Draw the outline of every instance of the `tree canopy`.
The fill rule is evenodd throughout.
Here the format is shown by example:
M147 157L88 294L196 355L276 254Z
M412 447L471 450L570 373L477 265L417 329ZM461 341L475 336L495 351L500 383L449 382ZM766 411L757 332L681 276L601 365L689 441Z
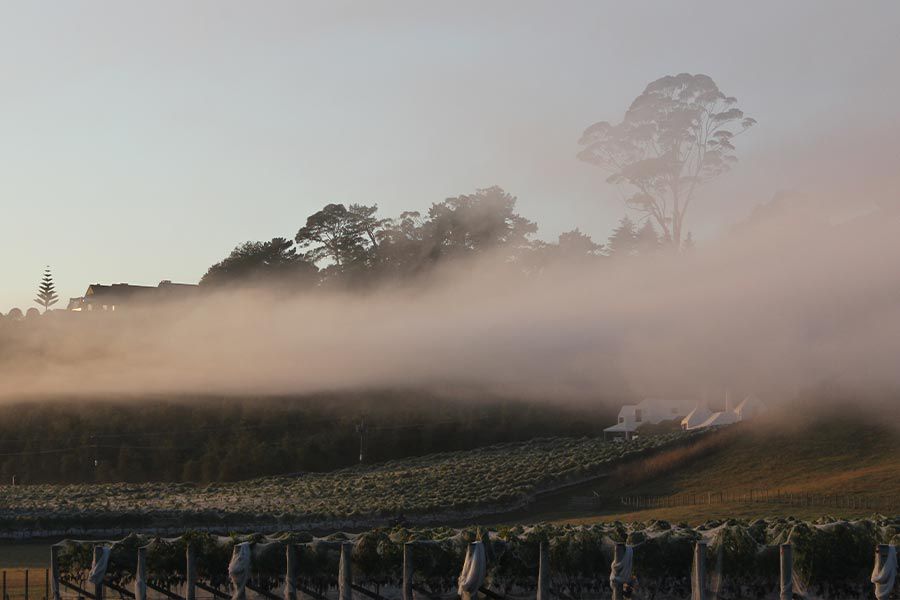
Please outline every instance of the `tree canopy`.
M368 206L353 203L348 207L342 204L330 204L308 217L305 226L299 229L295 237L298 247L305 252L301 256L310 263L316 264L325 261L330 269L339 272L370 261L371 253L378 247L377 234L384 222L374 217L378 205Z
M305 260L297 254L293 241L277 237L267 242L246 242L235 247L228 257L210 267L201 280L201 285L213 287L217 286L238 285L251 286L260 284L284 286L291 288L309 286L314 283L317 271L316 267Z
M755 120L746 116L737 106L737 99L722 92L708 75L682 73L674 76L666 76L650 83L632 103L621 123L614 125L605 121L593 124L584 131L579 143L583 148L578 154L578 159L602 168L608 173L607 182L625 185L632 190L626 204L653 220L662 232L664 239L676 250L680 249L684 236L684 220L697 189L704 183L726 172L737 161L734 138L755 124Z

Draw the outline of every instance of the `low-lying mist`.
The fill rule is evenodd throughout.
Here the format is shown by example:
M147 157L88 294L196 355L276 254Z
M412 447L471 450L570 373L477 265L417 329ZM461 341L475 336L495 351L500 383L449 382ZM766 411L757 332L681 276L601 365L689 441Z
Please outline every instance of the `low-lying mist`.
M718 396L724 392L756 393L769 401L793 397L800 389L823 385L861 396L881 394L900 386L900 269L900 217L886 209L834 223L809 205L760 211L750 220L682 255L550 264L529 274L490 255L448 264L414 284L386 284L363 291L313 291L294 296L258 289L232 290L177 303L111 313L69 313L0 327L0 394L7 399L74 394L294 394L374 388L424 388L570 400L636 395Z

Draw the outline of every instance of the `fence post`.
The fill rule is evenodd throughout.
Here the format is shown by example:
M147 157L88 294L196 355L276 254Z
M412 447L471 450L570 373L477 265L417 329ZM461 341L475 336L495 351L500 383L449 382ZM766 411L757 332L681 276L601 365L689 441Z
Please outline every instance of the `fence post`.
M352 576L351 563L352 543L344 542L341 546L338 580L339 594L338 593L339 600L352 600Z
M134 589L135 600L147 600L146 587L146 548L140 546L137 550L136 568L135 572Z
M285 574L284 600L297 600L296 583L297 579L295 562L296 548L293 543L288 543L285 548L286 569Z
M25 568L24 571L24 600L28 600L29 596L29 569Z
M94 600L103 600L103 585L102 580L95 584L94 589ZM93 555L95 564L100 562L102 556L103 550L102 545L98 544L94 546Z
M792 600L793 596L792 559L792 545L787 543L780 546L780 600Z
M412 553L413 547L412 542L405 542L403 548L403 562L402 585L402 600L413 600L413 584L414 566Z
M706 542L695 542L693 564L692 591L692 600L707 600L706 585L706 562L707 546Z
M878 544L876 548L875 566L878 571L882 570L886 561L888 557L889 551L889 544Z
M549 555L548 542L541 541L539 548L539 568L537 586L537 600L550 600L549 582L550 572Z
M43 600L50 600L49 595L49 570L45 568L44 573L45 576L44 579L45 586Z
M3 570L2 575L2 600L6 600L7 598L7 574L6 570Z
M614 551L614 563L619 563L624 560L626 549L625 543L616 543ZM612 586L612 600L623 600L623 593L622 584L615 582Z
M194 545L188 542L186 549L186 583L186 600L196 600L196 591L195 587L196 581L196 553Z
M59 577L59 547L54 545L50 549L50 575L51 589L50 594L53 600L60 600Z

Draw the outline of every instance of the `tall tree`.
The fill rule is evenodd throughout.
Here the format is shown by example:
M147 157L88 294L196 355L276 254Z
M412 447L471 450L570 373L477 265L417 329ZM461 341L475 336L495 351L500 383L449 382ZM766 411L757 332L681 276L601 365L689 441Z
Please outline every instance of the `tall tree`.
M558 250L562 256L575 259L581 258L599 256L604 245L595 243L589 235L582 233L577 227L576 229L560 234L558 238Z
M425 239L426 233L422 216L418 211L403 211L398 218L385 220L378 236L379 241L376 251L377 256L376 263L381 273L397 276L409 276L419 273L431 263L432 255L432 243Z
M285 288L290 288L310 286L315 283L317 270L315 266L298 256L293 241L278 237L266 242L246 242L234 248L228 257L210 267L201 280L201 285L213 287L232 285L262 285Z
M675 251L681 248L685 218L698 186L726 172L736 160L734 138L757 122L737 108L737 99L721 92L713 80L707 75L682 73L678 75L663 77L649 84L640 96L633 101L621 123L597 122L586 129L579 142L583 147L577 158L601 168L609 173L608 183L628 185L634 191L627 200L627 205L652 218Z
M37 296L33 301L43 307L45 312L52 306L58 302L58 296L55 290L55 286L50 267L46 266L38 288L38 292Z
M474 194L457 196L432 205L428 213L428 219L424 226L426 230L425 238L432 246L435 256L450 256L473 252L477 253L500 247L508 248L511 257L531 244L530 238L537 230L537 225L515 212L516 198L497 186L477 190Z
M621 257L632 256L636 253L637 247L637 235L634 223L627 215L620 220L618 225L608 239L607 248L609 255L615 257Z
M341 204L329 204L309 217L306 223L298 232L295 239L299 247L304 250L303 257L311 263L318 263L324 260L331 262L333 267L340 271L367 262L373 249L377 248L379 231L385 222L374 217L378 205L369 206L353 204L348 207Z

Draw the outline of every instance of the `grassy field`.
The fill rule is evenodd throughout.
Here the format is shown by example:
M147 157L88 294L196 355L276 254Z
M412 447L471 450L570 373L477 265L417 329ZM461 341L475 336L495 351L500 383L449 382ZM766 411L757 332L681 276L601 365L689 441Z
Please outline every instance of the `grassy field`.
M656 518L679 522L697 523L714 518L754 518L768 516L795 516L799 518L815 518L826 514L847 517L867 516L878 510L829 506L806 506L740 501L728 501L711 505L678 506L637 510L619 503L618 498L624 494L662 496L678 494L706 497L710 492L730 494L763 489L789 494L839 495L868 501L882 508L896 505L900 493L900 431L884 426L845 419L823 418L797 426L777 429L764 422L739 426L720 434L720 441L692 455L680 449L660 454L622 470L602 486L578 490L557 500L552 509L523 516L526 520L543 519L562 522L581 523L611 520L629 521Z

